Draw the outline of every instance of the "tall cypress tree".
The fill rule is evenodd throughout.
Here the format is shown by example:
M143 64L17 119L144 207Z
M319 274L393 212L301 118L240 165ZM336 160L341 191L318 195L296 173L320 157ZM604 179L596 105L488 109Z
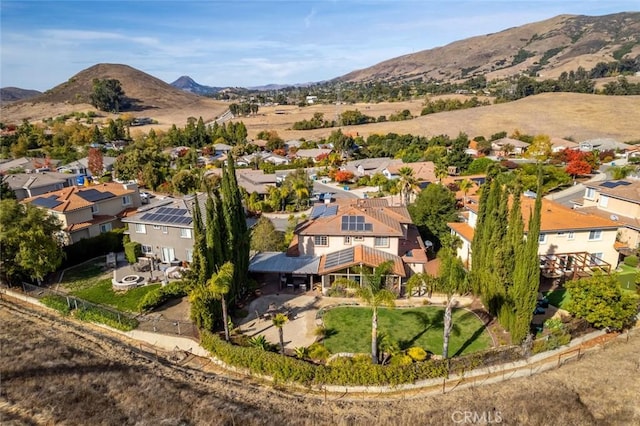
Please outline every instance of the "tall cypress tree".
M198 203L197 193L193 200L193 229L194 241L193 256L190 269L195 285L205 286L206 281L210 278L208 259L208 250L199 202Z
M515 316L511 332L512 342L517 343L522 342L528 334L535 307L539 285L540 274L538 250L541 221L542 189L542 169L538 164L538 175L537 194L533 212L530 212L530 216L526 241L516 255L516 265L514 271L513 296Z
M224 221L226 229L227 241L227 248L230 260L234 266L234 278L229 298L237 300L246 294L248 286L249 244L249 236L242 199L236 178L234 160L232 156L229 156L227 167L223 168L222 189L222 202Z

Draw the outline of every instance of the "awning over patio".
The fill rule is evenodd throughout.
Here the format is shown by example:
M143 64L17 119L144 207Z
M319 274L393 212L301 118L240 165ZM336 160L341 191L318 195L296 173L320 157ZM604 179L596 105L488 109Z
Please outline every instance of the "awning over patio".
M353 266L362 264L374 268L386 261L392 261L392 273L401 277L405 277L406 275L403 262L401 258L392 254L362 245L352 247L322 256L319 266L318 274L323 275Z
M297 257L291 257L282 252L263 252L255 255L250 261L249 272L270 273L282 273L305 274L317 274L320 260L320 257L311 257L307 256Z

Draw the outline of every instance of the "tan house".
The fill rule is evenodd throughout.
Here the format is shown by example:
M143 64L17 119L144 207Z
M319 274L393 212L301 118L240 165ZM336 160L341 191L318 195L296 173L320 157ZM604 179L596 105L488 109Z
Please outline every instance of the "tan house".
M140 194L136 184L103 183L105 184L85 186L74 186L37 196L27 198L22 202L44 209L50 214L58 218L63 228L62 238L66 244L73 244L84 238L90 238L123 226L121 220L125 215L141 206Z
M543 198L541 214L541 225L538 254L540 258L543 275L551 276L584 274L596 267L608 270L614 269L618 262L618 254L614 247L619 224L609 219L569 208ZM458 255L468 267L472 268L472 255L471 246L477 221L478 204L474 203L465 206L469 214L465 222L448 224L453 234L461 239L462 245L458 250ZM534 198L522 197L522 213L526 229L535 202Z
M289 253L302 257L319 258L318 269L323 292L329 291L334 280L343 277L357 281L361 279L360 267L365 266L375 268L385 261L392 261L392 281L398 292L403 279L415 273L424 272L428 260L425 246L416 227L412 221L405 206L389 206L386 199L356 199L317 206L313 209L309 219L298 226Z
M586 188L582 201L575 205L577 210L611 220L619 226L616 246L623 255L632 254L635 250L640 249L640 179L624 179L622 180L589 183L585 184Z

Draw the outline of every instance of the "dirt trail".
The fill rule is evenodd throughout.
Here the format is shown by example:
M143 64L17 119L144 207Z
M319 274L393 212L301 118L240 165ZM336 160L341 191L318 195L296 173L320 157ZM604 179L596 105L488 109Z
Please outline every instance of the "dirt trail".
M640 424L640 409L636 408L640 385L640 339L613 343L605 349L588 354L582 360L536 376L478 388L425 397L416 393L392 400L345 400L337 396L328 396L290 391L262 384L218 370L198 359L183 360L178 365L160 357L140 354L135 346L116 335L105 334L103 330L65 319L46 311L0 301L0 372L2 379L0 390L0 423L4 425L33 424L79 425L216 424L356 425L361 424L454 424L460 413L471 412L500 419L503 424L585 424Z

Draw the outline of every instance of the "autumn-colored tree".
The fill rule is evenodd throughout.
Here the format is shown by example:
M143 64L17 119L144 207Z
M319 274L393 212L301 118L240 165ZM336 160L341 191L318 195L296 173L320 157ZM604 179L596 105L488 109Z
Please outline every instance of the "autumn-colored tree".
M102 174L104 166L103 159L103 155L101 151L97 148L90 148L88 152L88 168L92 175L93 176L99 176Z
M568 163L565 170L569 175L576 176L590 174L592 171L591 165L585 160L580 159L578 160L574 160Z
M334 179L336 182L341 183L345 183L351 181L354 177L354 173L349 171L342 170L338 170L335 174Z

